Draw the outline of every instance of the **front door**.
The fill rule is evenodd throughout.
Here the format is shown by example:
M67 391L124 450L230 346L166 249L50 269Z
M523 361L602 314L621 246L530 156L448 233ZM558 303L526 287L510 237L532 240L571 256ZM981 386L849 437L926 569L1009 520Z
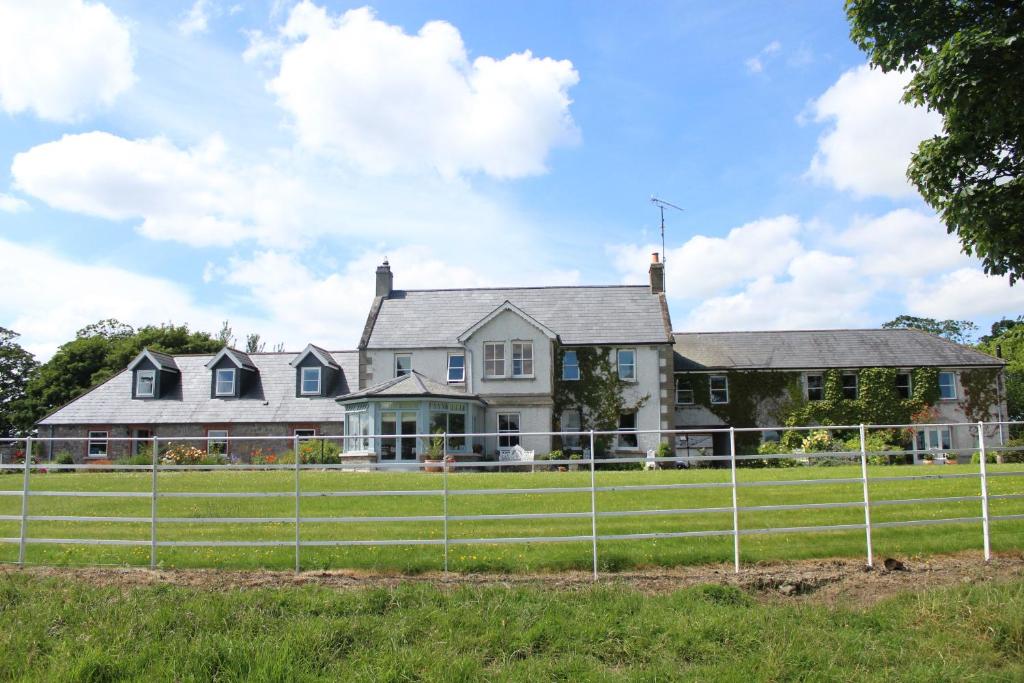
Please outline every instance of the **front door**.
M383 436L381 443L381 460L394 461L415 461L417 457L416 448L416 440L412 435L417 434L417 411L383 411L381 417L381 432Z

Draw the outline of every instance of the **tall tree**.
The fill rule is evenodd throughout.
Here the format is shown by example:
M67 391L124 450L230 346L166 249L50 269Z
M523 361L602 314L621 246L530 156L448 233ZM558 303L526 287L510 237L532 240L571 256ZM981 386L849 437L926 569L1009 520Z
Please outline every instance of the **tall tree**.
M30 376L37 365L34 356L23 348L15 341L19 335L9 329L0 327L0 436L7 437L23 433L32 426L31 412L27 408L25 401L25 389Z
M1009 419L1016 421L1024 420L1024 324L1016 324L1004 330L999 334L984 340L978 345L980 349L994 355L998 352L1007 362L1005 373L1005 390Z
M967 320L943 320L905 315L901 315L892 320L882 324L882 328L889 329L918 329L950 340L962 344L966 344L970 342L974 334L978 329L977 325Z
M913 75L904 92L904 101L933 109L943 116L943 133L921 143L910 164L908 177L925 199L940 214L950 233L956 232L966 252L981 257L986 273L1009 275L1011 283L1024 276L1024 42L1024 4L1017 0L846 0L846 12L851 25L851 38L868 56L871 63L885 71L910 71Z

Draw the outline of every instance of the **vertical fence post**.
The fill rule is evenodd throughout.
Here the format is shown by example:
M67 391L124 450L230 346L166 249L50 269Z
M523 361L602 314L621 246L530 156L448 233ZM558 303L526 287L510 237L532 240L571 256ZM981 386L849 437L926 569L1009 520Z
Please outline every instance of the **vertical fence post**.
M294 457L295 463L294 471L295 501L295 547L294 551L295 559L295 572L300 573L300 513L301 508L300 499L300 480L301 464L300 441L298 435L293 436Z
M730 427L729 435L730 443L731 488L732 492L733 524L734 550L734 569L735 573L739 573L740 569L740 544L739 531L738 508L737 483L736 454L735 427Z
M989 497L987 483L987 459L984 432L984 422L978 421L978 434L980 465L980 474L982 506L982 519L984 551L984 559L986 563L991 560L990 536Z
M866 444L866 427L862 422L859 427L860 453L862 475L864 506L865 525L867 553L867 568L873 568L873 558L869 493Z
M151 569L156 569L157 563L157 516L158 506L157 502L158 490L158 479L157 479L159 455L159 440L154 433L152 440L152 463L151 486L151 534L150 565Z
M443 432L442 462L443 468L443 516L444 560L444 572L447 574L449 570L449 545L448 522L448 473L449 465L447 457L447 432Z
M591 496L592 547L593 580L597 582L598 576L598 556L597 541L596 508L596 489L595 458L596 454L595 447L595 439L594 432L592 429L589 434L590 452L590 472Z
M26 445L24 455L23 484L19 550L19 555L18 564L23 567L26 559L29 487L32 450L32 436L26 438Z

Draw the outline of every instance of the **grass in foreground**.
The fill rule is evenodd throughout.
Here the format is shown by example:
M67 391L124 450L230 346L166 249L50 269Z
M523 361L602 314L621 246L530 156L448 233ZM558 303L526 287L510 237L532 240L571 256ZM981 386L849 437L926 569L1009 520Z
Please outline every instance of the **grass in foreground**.
M160 492L225 492L276 491L285 495L273 498L160 498L159 515L186 520L158 524L160 541L294 541L294 474L290 472L217 471L213 472L160 472ZM589 569L591 561L591 542L459 545L460 538L591 535L590 518L561 520L451 521L450 568L456 571L531 571L541 569ZM149 498L31 496L30 515L135 516L140 522L89 522L31 521L28 534L34 538L150 539ZM871 483L872 522L972 517L981 515L979 501L881 505L886 500L979 495L978 478L878 481ZM732 560L732 537L599 541L599 568L604 572L636 567L726 562ZM819 557L863 557L865 550L863 530L752 535L741 538L742 561L791 560ZM443 549L439 546L302 548L303 568L355 568L417 572L441 568ZM874 547L878 557L981 550L981 522L874 530ZM387 496L383 497L303 497L302 517L441 515L441 496ZM590 493L451 495L448 510L452 515L590 511ZM294 563L293 546L249 548L159 548L159 563L165 567L291 568ZM729 488L598 492L597 509L603 512L732 506ZM309 522L302 525L302 540L442 539L442 522ZM442 475L417 473L358 473L306 471L302 473L302 491L401 490L439 490ZM759 486L739 490L740 506L862 501L861 483L823 482L805 486ZM598 518L600 535L732 529L732 512ZM28 548L29 563L149 565L149 547L91 546L32 544ZM590 487L590 472L460 473L449 476L449 490L501 488ZM147 472L34 474L32 491L149 492L151 475ZM860 505L850 508L740 512L741 529L863 523ZM728 470L597 472L597 486L729 482ZM740 482L860 477L860 467L805 468L739 471ZM976 473L977 465L949 467L871 467L871 478ZM992 522L993 550L1020 550L1024 536L1024 519ZM1024 476L991 477L991 494L1024 493ZM187 521L199 517L278 517L285 521L273 523L202 523ZM993 499L991 515L1024 514L1024 499ZM20 497L0 495L0 515L20 516ZM0 521L0 537L18 538L19 521ZM0 544L0 562L17 559L17 543ZM21 477L0 477L0 488L19 489ZM1024 472L1021 465L991 466L991 472Z
M98 587L71 579L9 574L0 581L0 679L106 681L119 680L354 680L358 681L467 680L830 680L1007 681L1024 679L1024 583L987 584L901 595L866 609L828 607L807 602L764 605L737 588L710 585L650 596L620 585L565 591L534 587L443 590L427 584L343 591L312 587L213 591L164 585L145 587Z

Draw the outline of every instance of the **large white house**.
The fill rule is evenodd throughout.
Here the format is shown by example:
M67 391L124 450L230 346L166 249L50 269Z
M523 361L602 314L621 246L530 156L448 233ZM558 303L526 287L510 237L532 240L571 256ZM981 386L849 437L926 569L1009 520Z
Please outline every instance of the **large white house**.
M1006 419L1001 360L916 330L834 330L766 332L673 333L664 290L664 265L653 255L648 285L407 290L394 288L394 276L387 261L376 269L376 293L357 349L333 352L310 344L300 352L247 354L228 347L213 355L167 355L146 349L122 372L42 419L37 427L53 452L68 451L80 460L124 456L154 434L167 440L190 438L195 445L223 447L229 437L318 436L337 438L349 458L398 462L423 460L434 438L413 435L448 434L445 452L462 458L493 459L500 450L518 446L542 454L555 449L582 452L588 444L578 437L551 437L550 431L620 430L618 436L599 440L599 455L640 454L668 442L680 453L727 454L728 440L721 427L777 426L780 400L809 405L833 395L832 407L842 413L843 401L860 401L862 391L891 393L891 400L917 406L926 395L935 421L954 422ZM967 430L921 429L915 443L922 450L972 447ZM233 457L289 448L287 441L238 440L227 447ZM709 431L675 438L667 432L675 428ZM774 395L756 388L757 381L776 387Z

